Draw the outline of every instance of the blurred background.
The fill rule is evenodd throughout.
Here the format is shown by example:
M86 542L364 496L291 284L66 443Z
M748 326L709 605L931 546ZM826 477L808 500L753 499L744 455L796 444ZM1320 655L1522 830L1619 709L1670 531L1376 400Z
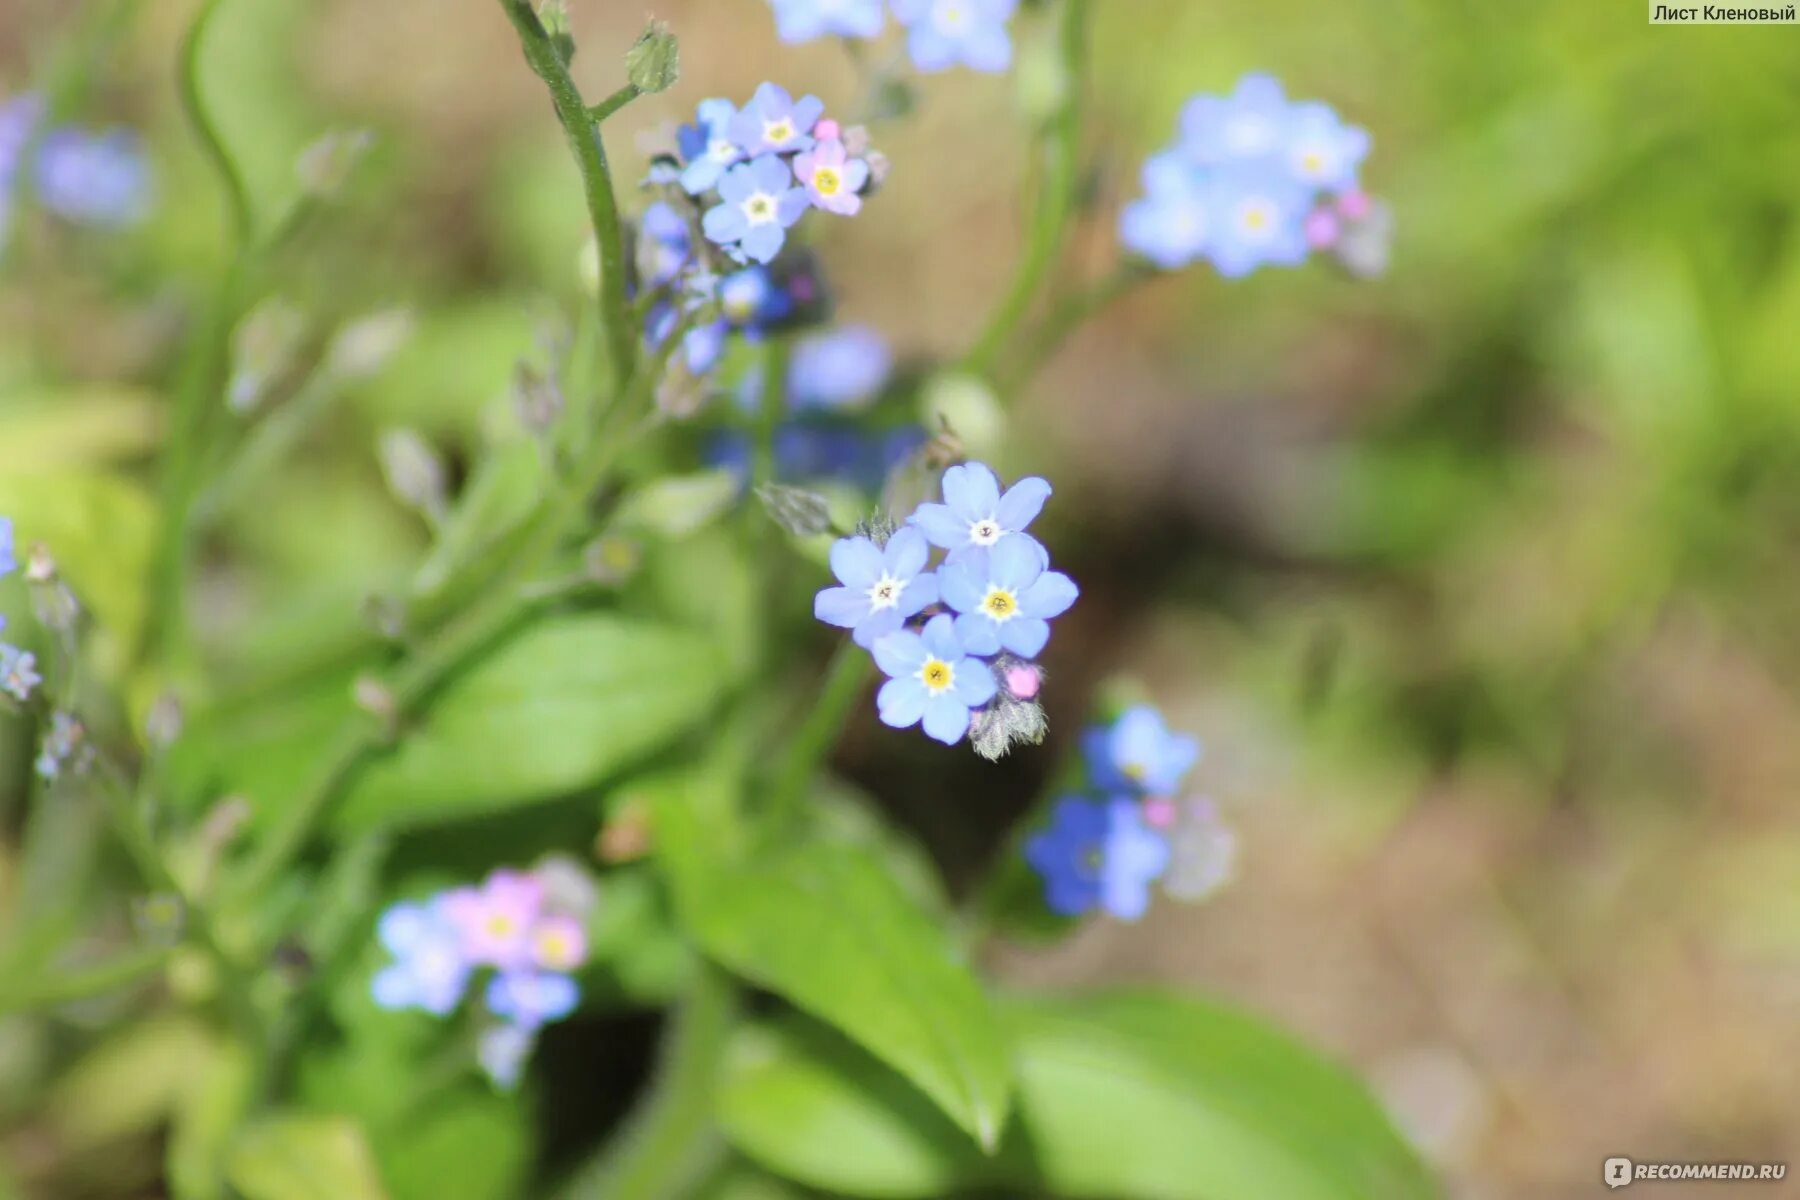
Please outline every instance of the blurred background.
M1208 748L1197 775L1243 835L1237 883L1199 908L1163 902L1138 926L1097 919L1054 947L1002 940L988 954L1001 979L1050 987L1154 978L1237 999L1290 1024L1362 1070L1462 1198L1593 1195L1605 1156L1800 1161L1800 492L1800 29L1648 27L1642 4L1388 0L1135 0L1097 6L1088 143L1096 173L1070 269L1096 279L1115 261L1114 215L1187 96L1265 69L1373 133L1363 186L1393 205L1396 233L1388 274L1357 282L1318 264L1227 283L1203 267L1141 286L1072 340L1022 398L995 465L1055 481L1044 537L1084 591L1048 656L1052 743L993 767L885 733L869 713L844 739L837 766L876 793L964 887L1036 800L1091 706L1103 697L1148 697ZM388 497L374 452L380 430L404 423L466 459L550 316L577 303L584 214L558 128L496 5L475 0L268 0L226 6L208 50L207 92L261 199L287 196L300 151L331 127L372 129L369 163L281 284L318 327L395 306L411 313L412 335L385 369L350 392L314 453L269 479L211 547L203 614L246 672L320 612L354 625L362 598L412 569L428 532ZM125 236L95 237L19 210L0 277L0 507L93 550L68 570L118 637L137 629L160 413L182 313L223 263L222 199L178 113L171 67L189 4L148 0L125 22L110 4L12 0L0 16L0 95L51 86L67 120L139 130L153 168L148 218ZM894 170L881 196L818 241L844 318L876 326L912 364L959 356L1011 276L1018 244L1026 137L1016 116L1017 78L955 73L922 81L915 114L874 128ZM862 95L856 64L835 43L780 47L762 0L658 0L681 42L684 82L615 121L612 152L629 180L701 97L744 97L767 77L849 111ZM612 89L641 8L572 0L577 75L592 98ZM1021 19L1022 55L1045 32Z

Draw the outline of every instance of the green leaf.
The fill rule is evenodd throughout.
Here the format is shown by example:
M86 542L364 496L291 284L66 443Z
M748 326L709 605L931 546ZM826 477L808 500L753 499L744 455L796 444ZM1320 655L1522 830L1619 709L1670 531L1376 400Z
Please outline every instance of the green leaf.
M982 1160L960 1144L955 1129L872 1058L818 1027L794 1020L746 1031L734 1049L720 1096L721 1123L736 1147L764 1166L808 1185L854 1196L930 1199L970 1188L1000 1187L1076 1200L1233 1200L1245 1196L1277 1196L1285 1200L1426 1200L1439 1192L1373 1100L1353 1077L1257 1019L1215 1004L1166 994L1133 992L1058 1000L1015 1000L1003 1006L1018 1062L1016 1114L997 1157Z
M1254 1017L1209 1002L1150 992L1132 992L1053 1001L1022 1001L1009 1006L1009 1018L1020 1040L1020 1114L1039 1174L1055 1193L1078 1200L1228 1200L1251 1195L1281 1196L1284 1200L1407 1200L1438 1195L1423 1168L1355 1077Z
M858 845L813 839L773 846L754 856L742 856L700 812L700 804L677 794L657 806L656 841L674 885L679 916L706 953L727 967L841 1030L906 1077L984 1147L994 1147L1007 1117L1011 1080L1008 1048L986 995L947 932L913 901L873 854Z
M234 1149L227 1167L228 1182L247 1200L382 1200L385 1195L365 1133L355 1121L339 1116L295 1113L268 1118L245 1131Z
M433 823L550 798L585 787L656 751L705 720L724 688L712 640L690 632L603 612L543 621L526 629L448 686L391 754L370 765L345 801L334 822L340 831Z

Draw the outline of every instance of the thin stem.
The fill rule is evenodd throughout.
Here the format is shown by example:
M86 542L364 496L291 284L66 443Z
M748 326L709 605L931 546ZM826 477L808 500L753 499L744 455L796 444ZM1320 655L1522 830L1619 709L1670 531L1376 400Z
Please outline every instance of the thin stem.
M770 339L766 345L754 450L753 481L756 485L772 482L776 475L775 444L776 434L787 405L787 382L789 347L786 337L777 336Z
M1042 180L1037 192L1038 201L1024 253L1011 285L964 362L965 369L974 374L989 376L1013 333L1029 311L1058 256L1077 198L1082 102L1087 61L1086 28L1088 0L1065 0L1059 45L1066 91L1056 115L1045 125L1040 147Z
M589 115L597 126L642 94L641 90L634 84L627 83L598 104L589 109Z
M128 951L104 962L77 967L63 972L10 981L0 987L0 1015L26 1010L49 1007L118 991L153 975L166 964L173 952L173 947L155 946Z
M711 1169L725 1145L713 1127L714 1094L738 1005L737 987L730 977L713 965L703 961L667 1035L655 1085L612 1142L557 1193L560 1200L667 1200L683 1195Z
M1023 348L1011 358L1010 366L996 371L996 385L1003 394L1011 394L1024 386L1044 368L1065 343L1080 327L1151 277L1153 273L1137 264L1124 263L1096 283L1064 298L1027 335Z
M767 808L779 820L798 809L807 789L824 762L865 685L870 661L866 652L846 638L834 654L813 707L790 742L769 787Z
M527 62L547 87L583 181L589 216L597 242L601 266L600 297L615 384L622 386L633 374L637 353L637 341L627 302L623 237L619 213L601 132L549 36L527 0L499 0L517 32Z
M221 0L205 0L189 26L180 51L179 70L180 98L186 118L201 142L203 150L225 185L228 213L235 245L240 248L248 244L252 231L252 214L246 185L220 134L200 93L199 59L205 34L221 5Z

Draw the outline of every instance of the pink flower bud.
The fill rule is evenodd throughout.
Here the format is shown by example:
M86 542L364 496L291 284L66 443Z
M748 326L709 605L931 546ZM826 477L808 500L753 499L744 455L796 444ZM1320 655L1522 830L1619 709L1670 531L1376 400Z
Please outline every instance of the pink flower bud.
M1304 229L1308 244L1314 249L1324 249L1332 245L1338 240L1340 229L1338 218L1328 210L1320 209L1309 214L1306 220Z
M1007 668L1004 673L1004 683L1009 693L1014 697L1021 700L1032 700L1039 692L1041 685L1041 676L1036 667L1029 664L1019 664Z
M839 140L841 136L841 128L838 122L833 119L826 118L818 121L814 127L812 133L815 138L822 141L833 140Z
M1347 219L1354 221L1367 216L1371 207L1371 201L1367 194L1359 190L1352 190L1340 194L1337 199L1337 210Z
M1178 812L1177 805L1172 798L1164 796L1150 796L1143 801L1142 814L1145 823L1154 828L1163 829L1171 827L1175 822Z

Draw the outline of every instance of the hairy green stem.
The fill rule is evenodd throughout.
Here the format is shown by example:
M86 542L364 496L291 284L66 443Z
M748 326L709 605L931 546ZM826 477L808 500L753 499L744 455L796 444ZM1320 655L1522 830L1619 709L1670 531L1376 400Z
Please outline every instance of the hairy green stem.
M603 141L597 122L572 79L551 38L527 0L499 0L517 32L527 62L547 86L583 182L589 217L597 242L601 267L600 296L614 381L620 386L633 375L637 352L637 339L627 300L622 226Z
M1065 0L1059 42L1066 91L1055 115L1047 122L1040 141L1041 180L1025 250L1012 282L963 364L968 372L989 377L1013 333L1030 310L1061 251L1066 230L1075 208L1080 184L1079 162L1082 105L1087 62L1086 27L1088 0Z
M711 963L702 962L667 1034L655 1084L611 1144L557 1193L559 1200L673 1200L687 1194L724 1152L724 1143L712 1126L715 1094L738 1003L735 981Z
M589 110L589 115L597 126L642 94L641 90L634 84L627 83Z

